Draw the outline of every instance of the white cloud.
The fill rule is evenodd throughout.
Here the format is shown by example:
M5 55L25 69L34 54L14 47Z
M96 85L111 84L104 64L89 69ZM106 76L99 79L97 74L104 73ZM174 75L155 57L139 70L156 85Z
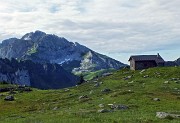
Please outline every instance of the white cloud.
M105 53L138 52L161 50L165 50L178 49L180 44L180 7L179 9L180 4L179 0L175 0L171 1L167 0L140 0L136 1L132 0L66 0L33 0L29 1L21 0L0 0L0 41L8 37L13 37L21 35L21 36L27 32L38 30L44 31L48 33L53 33L58 35L63 36L72 41L77 41L97 51Z

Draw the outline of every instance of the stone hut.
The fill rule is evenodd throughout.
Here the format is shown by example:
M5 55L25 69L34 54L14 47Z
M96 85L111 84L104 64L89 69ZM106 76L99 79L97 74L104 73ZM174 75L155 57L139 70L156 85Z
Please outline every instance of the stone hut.
M165 65L165 61L164 60L160 55L159 53L156 55L139 55L131 56L128 61L130 62L130 69L133 70L140 70L154 67L163 66Z

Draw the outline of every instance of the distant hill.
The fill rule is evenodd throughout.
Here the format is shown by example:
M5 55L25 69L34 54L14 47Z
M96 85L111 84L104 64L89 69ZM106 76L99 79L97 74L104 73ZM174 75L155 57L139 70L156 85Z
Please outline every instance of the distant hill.
M27 61L18 61L14 59L11 60L7 59L0 59L0 82L4 82L3 81L13 84L25 85L37 88L44 89L55 89L68 87L75 86L78 81L78 77L74 76L73 74L66 71L59 65L57 64L43 63L45 64L35 63L29 60Z
M178 60L172 61L166 61L165 66L180 66L180 58L176 59Z
M31 60L35 62L46 63L44 62L51 63L56 63L61 65L62 67L70 72L78 73L85 72L95 71L103 69L108 69L112 68L114 69L118 69L126 65L118 61L108 57L100 54L78 43L69 42L67 39L59 37L55 35L47 34L43 32L39 31L34 31L36 32L31 32L24 35L21 39L13 38L8 39L3 41L0 45L0 57L3 58L9 58L7 59L15 58L19 60Z
M176 61L175 59L175 63L180 66L180 59L179 57Z

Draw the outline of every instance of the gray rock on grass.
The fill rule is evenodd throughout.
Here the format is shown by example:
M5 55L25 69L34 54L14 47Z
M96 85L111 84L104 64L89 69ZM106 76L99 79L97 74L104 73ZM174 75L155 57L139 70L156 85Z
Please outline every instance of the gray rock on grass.
M111 89L107 88L104 89L100 91L106 93L111 91Z
M173 114L165 112L156 112L156 117L160 118L161 119L172 118L170 119L175 118L180 118L180 115L176 114Z
M105 107L104 106L104 104L99 104L98 106L101 108Z
M165 81L164 84L169 84L169 81Z
M11 96L6 96L4 100L7 101L14 101L14 96L10 95Z
M156 101L160 101L160 99L159 98L155 98L152 100Z
M100 85L100 83L97 83L93 86L95 87L99 87Z
M83 95L78 98L80 99L84 99L89 97L87 95Z
M111 112L110 110L105 109L101 109L97 111L100 113L104 113Z
M111 109L118 110L127 110L129 107L125 105L120 104L118 105L113 104L112 106L111 104Z

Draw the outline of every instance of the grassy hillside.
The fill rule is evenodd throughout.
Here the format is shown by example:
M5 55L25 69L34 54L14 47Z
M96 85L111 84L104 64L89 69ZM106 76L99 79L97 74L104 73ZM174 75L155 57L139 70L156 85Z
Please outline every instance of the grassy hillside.
M180 114L180 80L177 79L180 78L180 67L172 67L168 68L154 68L143 71L130 71L126 69L121 70L113 73L113 75L96 80L71 88L67 89L55 90L41 90L33 89L33 91L14 94L15 101L4 101L4 96L9 95L8 92L1 93L0 98L0 122L5 123L73 123L140 123L179 123L180 119L175 119L171 118L163 119L156 118L156 112L168 112L178 114ZM128 109L122 110L112 110L108 104L120 104L124 105L128 107ZM105 109L111 112L101 113L97 112L101 109ZM161 101L154 101L153 98L159 98ZM83 95L88 95L80 99L78 98ZM103 92L101 91L105 89L111 91Z
M104 73L110 73L116 71L115 69L101 69L103 70L93 71L95 72L90 72L82 73L83 77L84 77L84 79L88 81L94 79L94 78L102 76ZM81 74L80 72L79 74L75 74L75 75L80 76Z

